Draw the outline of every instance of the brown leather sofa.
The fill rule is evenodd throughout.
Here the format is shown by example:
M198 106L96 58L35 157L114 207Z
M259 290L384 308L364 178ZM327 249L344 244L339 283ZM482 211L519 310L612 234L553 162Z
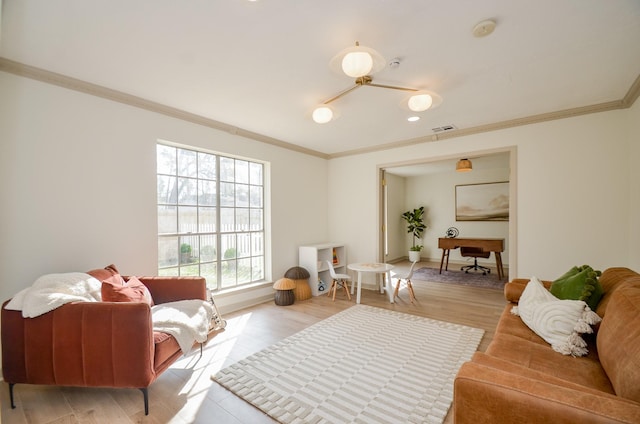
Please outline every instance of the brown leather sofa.
M611 268L604 271L599 280L605 293L596 310L602 321L594 330L594 334L582 335L588 344L589 355L581 357L565 356L554 351L546 342L527 327L518 316L511 314L511 309L517 302L528 280L518 279L505 285L505 296L509 302L502 314L492 341L484 353L476 352L471 361L463 364L456 377L454 387L453 415L455 424L475 423L640 423L640 274L626 268ZM551 286L547 280L545 287Z
M1 314L2 366L4 380L9 384L11 405L14 409L13 386L19 383L47 385L119 388L138 388L144 393L145 414L148 414L148 387L176 360L183 354L175 338L167 334L153 331L150 306L146 303L122 302L79 302L66 304L52 311L34 318L23 318L21 312L4 309L8 301L3 304ZM154 304L190 299L207 299L206 280L200 277L137 277L151 292ZM101 281L114 277L114 268L108 267L104 270L94 270L87 272Z

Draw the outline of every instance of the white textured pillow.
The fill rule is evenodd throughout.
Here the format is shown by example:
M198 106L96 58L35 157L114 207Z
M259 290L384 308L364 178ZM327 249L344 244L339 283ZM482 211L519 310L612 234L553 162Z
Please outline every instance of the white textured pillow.
M536 277L532 277L522 293L518 305L512 308L511 313L520 316L522 320L527 326L551 345L554 350L565 355L582 356L587 354L586 343L581 337L580 333L593 333L591 325L599 323L602 319L590 309L584 301L574 300L560 300L550 293Z

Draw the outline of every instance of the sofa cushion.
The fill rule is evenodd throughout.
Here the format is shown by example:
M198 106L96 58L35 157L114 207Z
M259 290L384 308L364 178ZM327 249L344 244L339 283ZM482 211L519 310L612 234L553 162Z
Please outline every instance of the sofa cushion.
M596 380L600 380L601 384L593 384L595 379L590 379L585 383L576 381L575 375L565 374L561 373L557 376L555 370L552 372L543 371L511 362L503 359L480 352L476 352L472 358L472 362L511 373L538 381L551 383L553 385L565 387L590 393L596 395L602 395L603 392L615 395L611 386L603 370L597 366L597 361L572 358L569 358L573 366L578 361L578 371L593 377L595 369ZM556 354L553 358L557 358ZM576 379L580 380L580 376Z
M128 281L123 285L119 285L113 284L106 280L102 282L102 300L106 302L142 302L153 306L153 300L149 291L143 283L135 277L130 277Z
M558 279L554 280L549 291L559 299L580 300L585 301L594 312L603 294L602 287L598 281L598 277L602 272L594 270L590 266L586 265L579 267L575 266Z
M579 357L560 355L551 349L548 343L544 345L523 339L516 336L500 334L496 334L486 351L486 354L533 370L600 391L613 394L615 393L607 374L601 365L596 350L592 349L587 356Z
M507 305L504 309L496 328L496 334L511 335L522 339L528 341L545 346L547 348L549 348L549 344L543 339L529 328L522 320L520 317L511 313L512 305Z
M640 402L640 286L625 286L617 289L613 292L607 308L607 312L601 324L597 339L597 345L601 363L611 381L616 394L636 402Z
M584 301L574 300L560 300L550 293L536 277L532 277L525 289L517 305L512 308L512 313L520 316L525 324L551 345L554 350L565 355L580 356L587 354L586 343L580 336L581 333L589 333L593 331L589 325L600 322L600 318L592 312Z
M177 341L173 336L163 332L154 331L153 335L155 348L154 351L154 371L159 374L169 367L177 357L182 356L182 352Z

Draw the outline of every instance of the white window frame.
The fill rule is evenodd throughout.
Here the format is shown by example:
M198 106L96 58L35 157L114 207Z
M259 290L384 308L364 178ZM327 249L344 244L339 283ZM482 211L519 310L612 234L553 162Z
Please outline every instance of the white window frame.
M207 278L207 287L214 292L266 281L270 276L268 216L269 207L268 196L269 167L267 162L212 152L197 148L158 141L156 149L156 184L158 259L158 275L199 275ZM175 152L174 163L161 159L160 150ZM206 166L214 162L216 166Z

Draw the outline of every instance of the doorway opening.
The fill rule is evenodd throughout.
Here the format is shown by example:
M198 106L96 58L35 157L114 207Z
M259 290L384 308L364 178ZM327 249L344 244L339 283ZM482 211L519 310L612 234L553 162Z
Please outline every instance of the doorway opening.
M439 263L442 258L442 250L438 248L438 238L445 237L449 228L455 228L460 237L505 238L505 250L502 254L502 259L510 278L517 275L517 225L517 215L516 146L508 148L477 152L420 159L409 162L383 164L378 167L379 185L379 232L378 261L383 262L396 262L407 260L409 247L412 243L405 224L401 217L401 213L421 206L425 207L424 221L427 227L419 244L424 246L419 260L430 263ZM456 221L456 186L491 183L508 181L509 205L509 221ZM473 171L464 173L456 172L456 162L463 157L472 161ZM452 251L449 256L453 264L460 263L465 264L467 259L460 256L459 251Z

